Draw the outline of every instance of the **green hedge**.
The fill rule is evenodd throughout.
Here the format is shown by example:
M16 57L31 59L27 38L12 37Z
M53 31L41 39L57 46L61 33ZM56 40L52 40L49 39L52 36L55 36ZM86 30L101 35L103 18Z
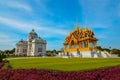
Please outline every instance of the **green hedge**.
M2 62L3 58L6 58L6 55L2 53L0 53L0 62Z

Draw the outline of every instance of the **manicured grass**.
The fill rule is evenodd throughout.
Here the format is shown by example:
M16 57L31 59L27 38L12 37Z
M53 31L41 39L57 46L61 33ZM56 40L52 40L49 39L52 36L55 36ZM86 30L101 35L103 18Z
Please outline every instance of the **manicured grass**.
M75 71L84 70L88 70L100 68L112 66L120 65L120 58L31 58L27 59L20 59L10 60L10 64L13 69L24 68L22 69L35 68L40 69L55 70L70 71Z

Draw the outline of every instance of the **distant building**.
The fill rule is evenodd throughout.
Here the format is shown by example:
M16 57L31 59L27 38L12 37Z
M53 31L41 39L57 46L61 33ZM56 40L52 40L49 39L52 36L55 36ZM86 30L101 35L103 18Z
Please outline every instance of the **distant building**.
M32 31L28 34L28 38L27 41L21 40L16 44L15 55L20 55L33 56L42 56L46 54L46 43L47 45L46 40L41 39L43 38L38 37L37 33L34 31L34 29L32 29Z

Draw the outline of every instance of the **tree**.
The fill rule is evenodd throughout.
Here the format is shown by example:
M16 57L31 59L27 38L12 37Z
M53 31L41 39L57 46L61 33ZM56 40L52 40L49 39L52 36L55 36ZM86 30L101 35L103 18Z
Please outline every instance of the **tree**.
M106 48L102 48L102 51L106 51L110 53L110 49Z
M2 62L2 59L7 57L6 56L4 53L0 53L0 62Z
M58 50L52 49L54 50L47 50L46 53L47 56L55 56L60 52L62 51Z
M46 52L46 56L50 56L51 52L52 51L48 50Z
M98 50L102 51L106 51L110 53L110 49L108 48L103 48L100 46L96 46L95 49Z
M10 52L10 54L13 54L15 52L15 48L13 48Z
M96 46L95 49L98 50L102 50L101 46Z
M111 54L118 54L116 55L120 56L120 50L118 49L112 49L111 52Z

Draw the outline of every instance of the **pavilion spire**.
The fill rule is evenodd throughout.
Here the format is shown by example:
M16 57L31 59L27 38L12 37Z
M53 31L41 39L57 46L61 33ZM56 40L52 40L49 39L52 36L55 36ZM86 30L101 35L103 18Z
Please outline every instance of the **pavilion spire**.
M77 23L76 21L76 26L75 30L79 30L78 23L78 19L76 18Z
M86 30L89 30L88 25L87 23L86 28Z
M79 30L78 23L76 23L76 27L75 30Z

